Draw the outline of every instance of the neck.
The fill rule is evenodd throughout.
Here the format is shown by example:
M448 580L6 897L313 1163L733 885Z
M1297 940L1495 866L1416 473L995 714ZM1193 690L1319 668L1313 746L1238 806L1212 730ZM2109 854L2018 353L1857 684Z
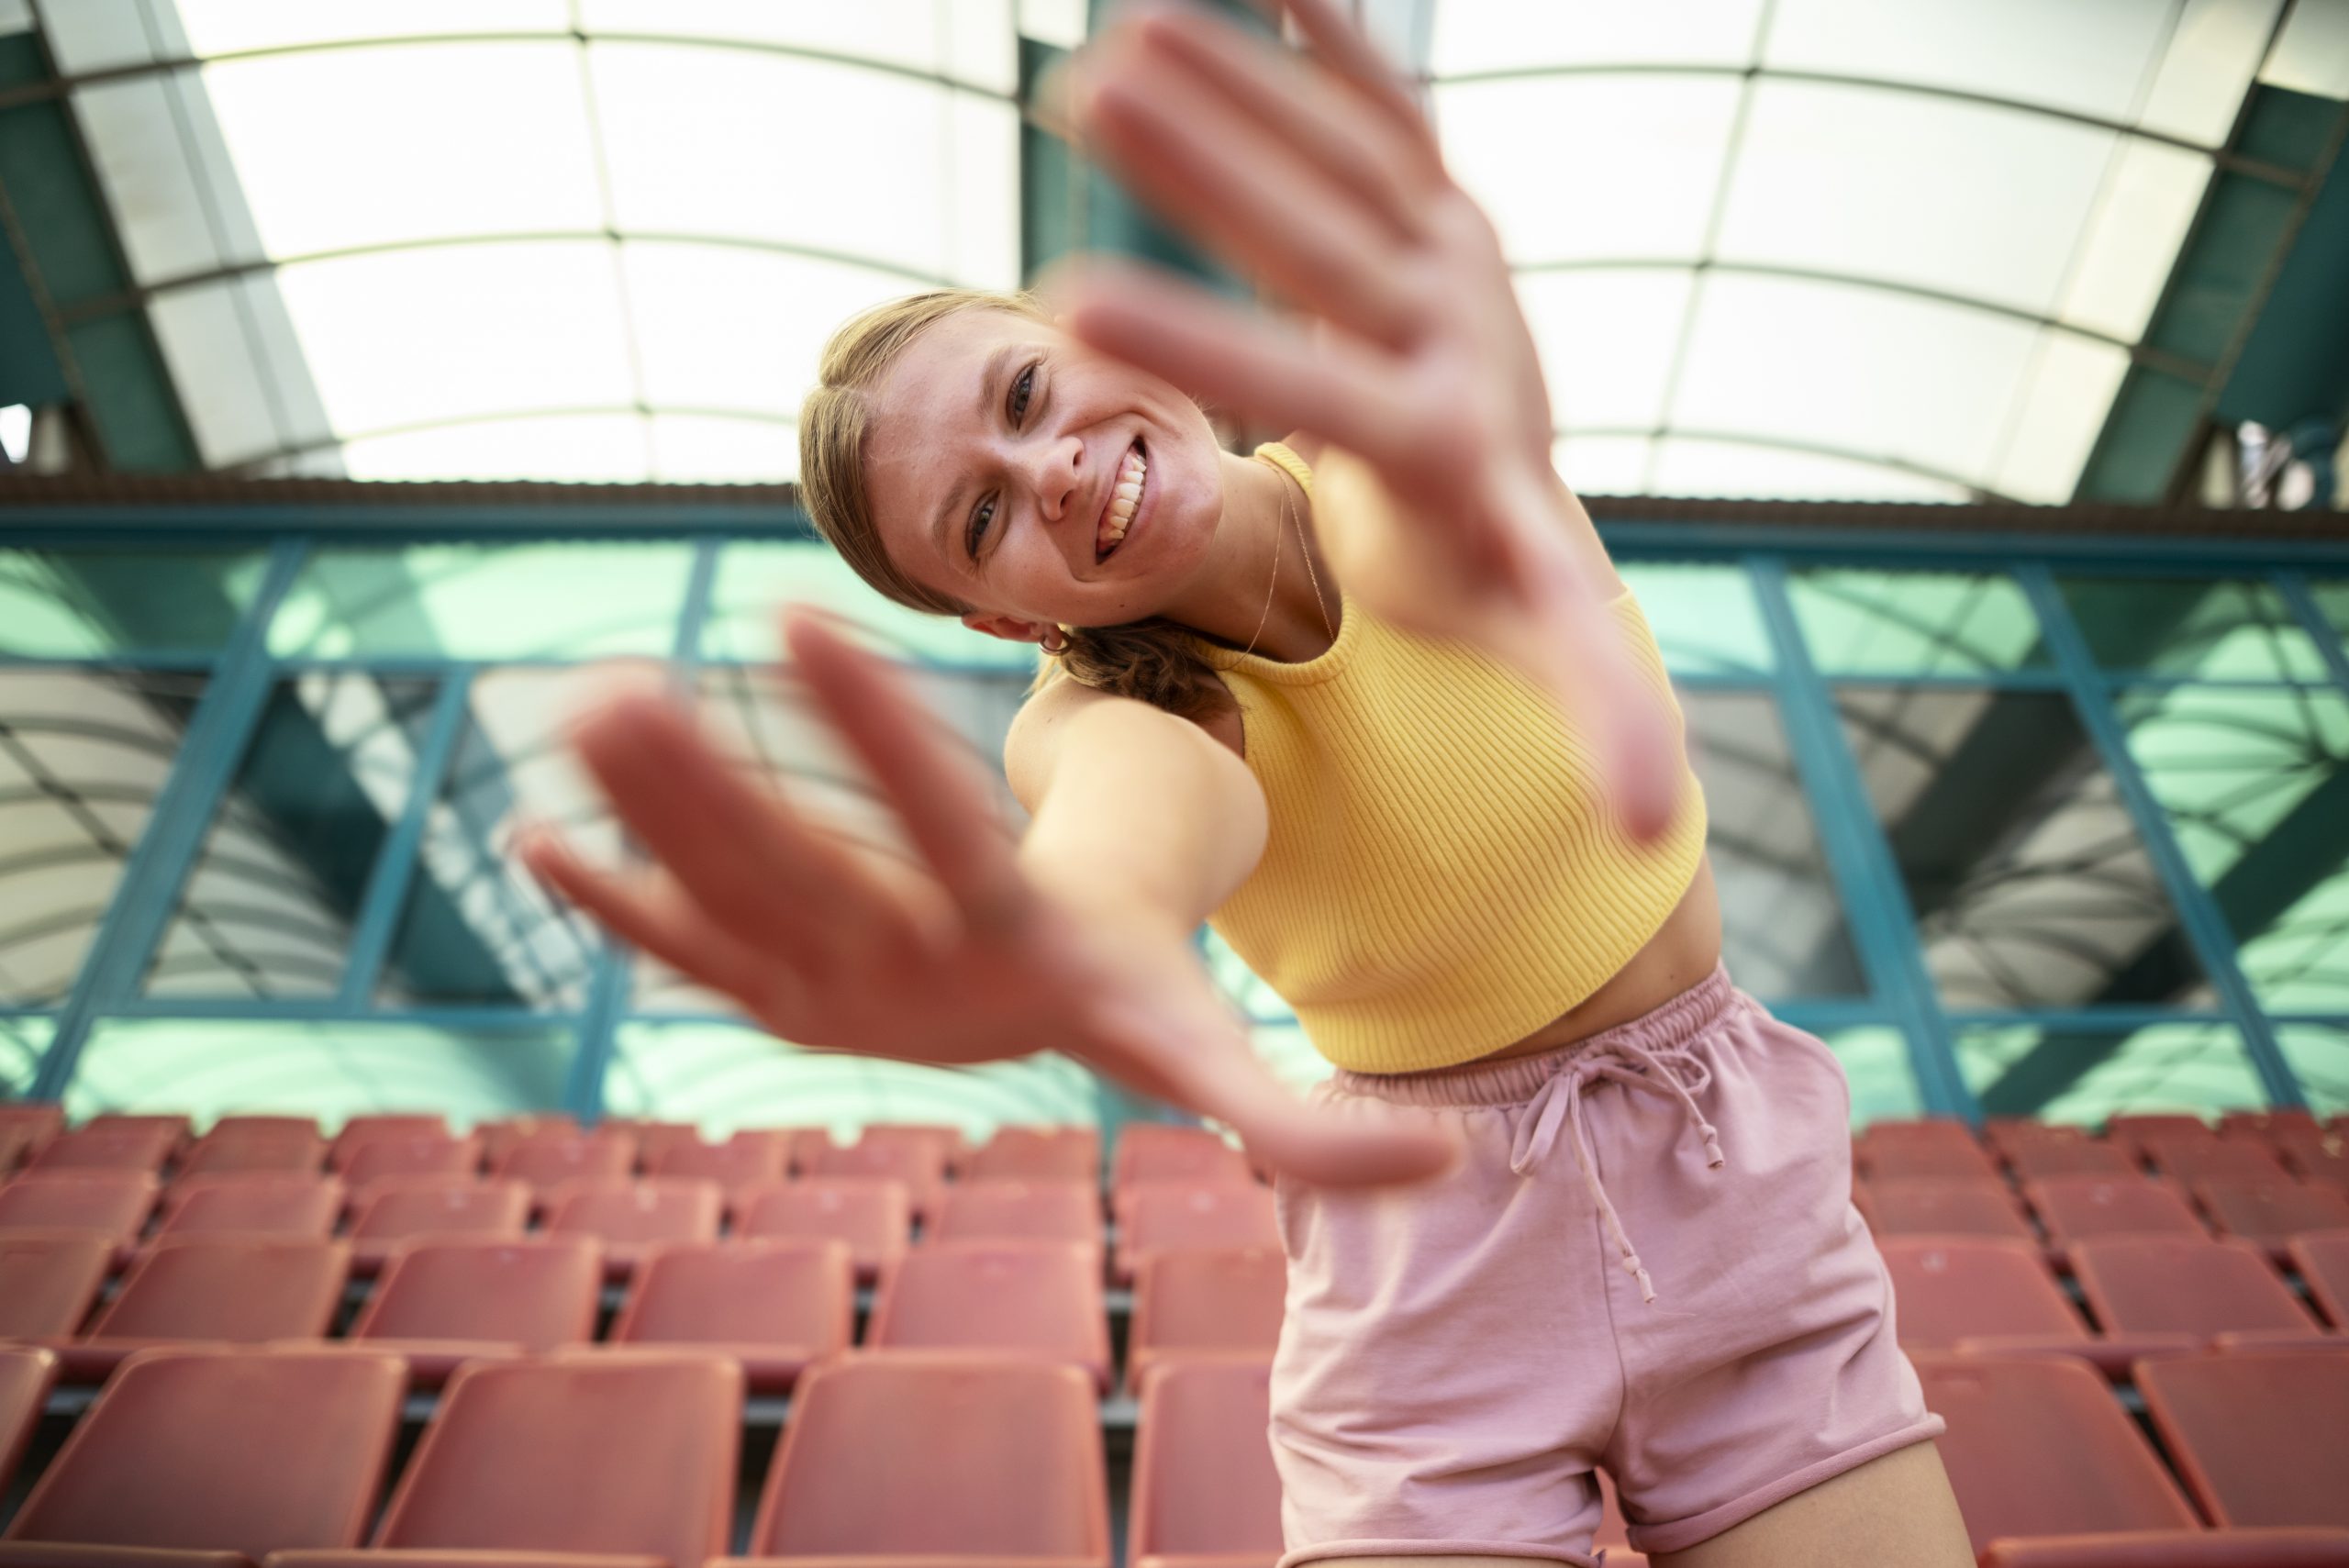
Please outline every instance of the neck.
M1240 454L1222 453L1224 505L1208 565L1163 614L1236 651L1253 645L1254 654L1281 662L1305 662L1329 651L1341 616L1338 584L1315 539L1307 497L1295 478L1268 462Z

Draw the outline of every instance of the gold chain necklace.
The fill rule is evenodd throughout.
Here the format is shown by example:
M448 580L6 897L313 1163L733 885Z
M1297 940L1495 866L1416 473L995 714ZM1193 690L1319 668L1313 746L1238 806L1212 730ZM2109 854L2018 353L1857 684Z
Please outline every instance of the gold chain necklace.
M1337 636L1336 628L1330 624L1327 606L1323 600L1310 557L1310 550L1288 495L1288 486L1295 479L1277 464L1256 454L1258 460L1274 471L1282 482L1282 497L1285 518L1295 527L1299 538L1318 608L1333 642ZM1284 535L1276 531L1272 579L1268 583L1267 600L1257 628L1242 656L1252 653L1267 619L1277 580L1277 567Z

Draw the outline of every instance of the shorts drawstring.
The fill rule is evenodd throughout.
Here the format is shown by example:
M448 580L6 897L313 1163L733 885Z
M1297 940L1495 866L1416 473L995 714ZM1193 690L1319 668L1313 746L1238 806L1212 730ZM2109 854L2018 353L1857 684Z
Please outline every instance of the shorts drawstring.
M1567 1127L1577 1167L1621 1255L1621 1266L1639 1283L1644 1303L1653 1303L1657 1295L1590 1160L1582 1095L1586 1083L1609 1079L1624 1086L1676 1097L1701 1138L1709 1168L1725 1166L1717 1129L1706 1120L1694 1096L1710 1083L1709 1067L1690 1050L1675 1045L1652 1051L1625 1039L1615 1039L1569 1057L1534 1092L1511 1148L1510 1170L1522 1175L1549 1152L1562 1122Z

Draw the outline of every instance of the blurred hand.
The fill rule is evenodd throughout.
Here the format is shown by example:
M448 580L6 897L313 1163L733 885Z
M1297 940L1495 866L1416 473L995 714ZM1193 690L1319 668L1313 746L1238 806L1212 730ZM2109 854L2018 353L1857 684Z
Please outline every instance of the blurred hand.
M1104 887L1096 895L1049 891L1024 872L973 758L941 733L901 673L804 611L785 615L785 643L817 706L867 764L919 857L918 866L855 850L807 823L782 796L741 779L683 709L663 695L640 691L618 695L580 723L573 740L583 761L656 864L630 878L591 868L544 828L526 833L518 850L533 873L625 940L740 1004L763 1026L794 1043L924 1062L965 1063L1052 1049L1073 1056L1138 1090L1231 1125L1261 1162L1320 1184L1414 1180L1447 1164L1453 1146L1423 1123L1336 1118L1309 1109L1273 1079L1179 925Z
M1236 306L1190 284L1128 263L1086 258L1047 285L1073 332L1093 346L1276 428L1305 429L1334 445L1316 465L1316 512L1345 522L1318 530L1341 584L1375 614L1426 634L1463 639L1508 662L1553 695L1598 745L1616 812L1635 838L1649 839L1668 825L1683 771L1672 717L1637 680L1605 599L1620 587L1587 519L1552 466L1553 417L1537 356L1491 222L1444 170L1432 132L1398 78L1330 0L1289 0L1312 52L1301 58L1196 10L1163 5L1133 6L1076 56L1054 99L1074 132L1145 201L1308 317L1303 323Z

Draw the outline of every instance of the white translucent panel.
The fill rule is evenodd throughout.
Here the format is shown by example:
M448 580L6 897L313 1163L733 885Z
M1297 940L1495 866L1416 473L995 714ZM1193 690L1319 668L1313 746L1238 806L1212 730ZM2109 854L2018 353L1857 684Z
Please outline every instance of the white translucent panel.
M731 40L874 61L907 70L940 74L1008 95L1017 85L1016 34L1010 0L857 0L852 5L807 0L778 5L775 0L581 0L580 15L588 33L627 33Z
M1517 290L1543 365L1554 424L1563 429L1592 428L1645 430L1661 425L1673 351L1682 328L1693 274L1678 269L1598 270L1527 273L1517 278Z
M542 33L567 36L571 26L566 0L175 0L195 50L205 56L339 41L490 33Z
M2349 0L2298 0L2259 72L2259 80L2272 85L2337 99L2349 99Z
M1646 492L1646 473L1653 444L1646 437L1567 436L1553 445L1553 466L1573 490L1580 495L1634 495Z
M29 0L0 0L0 37L28 31L35 25Z
M2174 6L2144 0L1777 0L1762 61L1767 69L1812 72L1909 83L2049 106L2124 122L2132 118L2143 85L2166 40Z
M60 72L69 76L188 56L190 50L173 6L138 0L45 0L37 12L49 48Z
M2224 142L2240 110L2246 91L2265 54L2284 0L2187 0L2137 119L2143 128L2214 147Z
M207 65L204 77L269 254L282 257L437 237L601 229L603 219L576 47L567 42L484 41L256 57Z
M918 279L955 275L974 254L1011 258L1011 266L984 282L1008 285L1017 278L1016 133L965 148L955 140L970 117L956 112L951 90L877 70L696 45L597 43L589 50L618 225L633 234L722 236L801 246L905 268ZM958 193L975 183L993 209L974 215ZM962 232L977 222L1001 238Z
M2062 320L2128 341L2140 339L2170 274L2210 176L2212 161L2203 155L2137 138L2122 138L2088 217L2057 314Z
M151 300L149 315L197 443L204 466L216 469L266 456L286 443L273 418L265 373L256 361L241 304L245 293L242 279L162 293Z
M1987 472L2040 328L1978 309L1860 288L1715 272L1700 284L1693 331L1670 421L1676 428L1716 433L1772 437L1867 459L1894 461L1959 481L1976 481Z
M872 305L912 292L916 286L898 274L791 254L732 246L629 240L621 247L647 397L654 406L741 410L789 416L813 384L821 347L839 324Z
M517 411L626 408L635 402L625 339L624 318L611 248L598 241L457 245L317 261L282 269L279 283L334 428L359 436L408 426Z
M1019 203L1021 198L1019 114L1011 104L958 92L947 99L948 135L950 139L947 274L956 285L1000 289L1016 286L1020 278Z
M1695 259L1722 170L1741 83L1730 78L1638 75L1492 81L1436 88L1434 107L1448 161L1459 181L1492 215L1510 260L1519 264L1584 259Z
M284 432L287 448L298 451L335 440L335 428L322 401L301 336L290 313L277 272L242 277L240 317L255 359L270 383L273 416ZM340 468L308 472L340 473Z
M1667 435L1658 443L1652 490L1654 494L1672 496L1801 500L1857 500L1964 503L1973 498L1965 486L1879 464L1784 448Z
M2070 502L2092 446L2104 426L2129 364L2128 352L2118 347L2049 328L2014 409L2012 428L1991 483L1998 492L2026 502L2057 504Z
M136 78L88 86L74 94L74 108L135 278L145 285L173 277L217 270L227 260L217 228L216 185L194 168L192 149L181 131L187 107L183 95L201 100L201 91L185 94L194 78L175 74ZM258 247L253 245L233 259L258 260Z
M1073 50L1085 40L1088 30L1087 0L1018 0L1018 28L1020 35L1064 50Z
M629 413L603 413L495 419L349 441L342 450L350 478L371 480L569 480L640 483L651 477L643 417Z
M796 426L766 419L657 414L651 419L653 455L651 480L674 483L780 483L796 480L798 466Z
M1720 259L1876 278L1994 302L2037 314L2054 298L2116 137L2110 132L1994 106L1868 88L1765 80L1755 84L1716 246Z
M1524 70L1553 66L1667 65L1744 66L1753 58L1763 0L1675 0L1669 5L1628 5L1598 0L1436 0L1431 64L1438 76L1477 72Z

